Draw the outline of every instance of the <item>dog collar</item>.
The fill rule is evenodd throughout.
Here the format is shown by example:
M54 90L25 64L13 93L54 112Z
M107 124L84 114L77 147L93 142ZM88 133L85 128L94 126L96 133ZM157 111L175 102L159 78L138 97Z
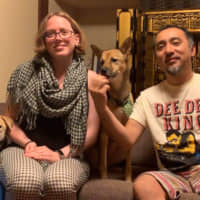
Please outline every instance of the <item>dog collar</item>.
M131 112L132 114L133 104L131 100L130 95L130 94L122 101L120 101L111 97L108 95L109 100L116 105L123 107L123 109L127 116L130 116Z

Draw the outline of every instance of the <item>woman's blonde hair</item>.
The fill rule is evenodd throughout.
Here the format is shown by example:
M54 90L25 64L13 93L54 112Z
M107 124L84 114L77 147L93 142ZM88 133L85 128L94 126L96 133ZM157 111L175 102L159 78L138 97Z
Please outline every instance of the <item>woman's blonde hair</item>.
M36 34L35 47L35 52L38 54L42 54L47 53L47 50L45 44L45 39L44 37L48 20L52 17L55 16L59 16L64 18L68 20L71 25L72 29L73 29L74 33L79 35L80 41L78 46L76 46L75 51L75 52L77 55L81 55L85 54L85 48L86 43L85 36L77 22L68 14L64 12L52 12L54 13L49 13L42 21L40 24L37 35Z

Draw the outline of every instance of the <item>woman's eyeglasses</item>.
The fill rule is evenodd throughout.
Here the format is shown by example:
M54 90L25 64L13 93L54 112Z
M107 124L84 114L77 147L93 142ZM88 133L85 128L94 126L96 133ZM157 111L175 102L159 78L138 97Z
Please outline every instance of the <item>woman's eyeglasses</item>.
M49 39L53 40L57 39L56 38L58 34L60 38L65 39L70 37L75 33L71 30L61 30L58 32L51 30L53 31L47 31L44 35L44 37Z

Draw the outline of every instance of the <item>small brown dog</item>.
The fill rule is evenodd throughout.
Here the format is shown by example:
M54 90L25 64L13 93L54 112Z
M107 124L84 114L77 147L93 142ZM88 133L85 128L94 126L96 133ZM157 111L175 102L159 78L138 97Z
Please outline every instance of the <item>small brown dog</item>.
M8 138L8 133L13 125L13 122L11 118L3 115L0 115L0 150L2 150L6 145L10 143L9 136Z
M120 49L115 49L107 50L103 51L96 46L95 45L91 45L92 50L94 55L96 55L99 61L100 65L100 73L105 76L110 80L110 89L108 93L108 105L110 109L115 115L122 124L125 124L127 121L131 111L132 111L132 100L130 78L130 68L128 65L128 56L130 53L132 45L132 38L127 38L123 43ZM104 127L101 127L100 140L100 174L102 178L107 178L107 170L108 166L113 164L118 163L123 160L126 160L125 179L130 181L132 180L131 165L131 149L127 150L122 149L117 143L108 138L108 137L104 130Z

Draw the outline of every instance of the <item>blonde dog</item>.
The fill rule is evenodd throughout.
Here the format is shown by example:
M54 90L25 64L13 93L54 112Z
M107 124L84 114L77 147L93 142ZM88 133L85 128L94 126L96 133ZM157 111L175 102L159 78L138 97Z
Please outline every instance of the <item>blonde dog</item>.
M110 89L108 93L108 105L110 109L115 115L122 124L125 124L127 121L131 111L132 111L132 100L130 78L130 67L128 64L128 56L130 53L132 45L132 41L131 38L127 38L123 43L120 49L102 50L95 45L91 45L92 50L94 55L96 55L99 61L100 65L100 73L105 76L110 80ZM131 168L131 149L126 150L122 148L115 142L109 139L103 127L101 127L100 140L100 161L99 165L100 169L100 174L102 178L107 178L107 174L108 166L121 162L122 160L126 160L125 173L125 179L131 181L132 177Z
M11 118L3 115L0 115L0 150L2 150L6 145L10 143L9 137L8 134L10 130L13 125L13 122Z

